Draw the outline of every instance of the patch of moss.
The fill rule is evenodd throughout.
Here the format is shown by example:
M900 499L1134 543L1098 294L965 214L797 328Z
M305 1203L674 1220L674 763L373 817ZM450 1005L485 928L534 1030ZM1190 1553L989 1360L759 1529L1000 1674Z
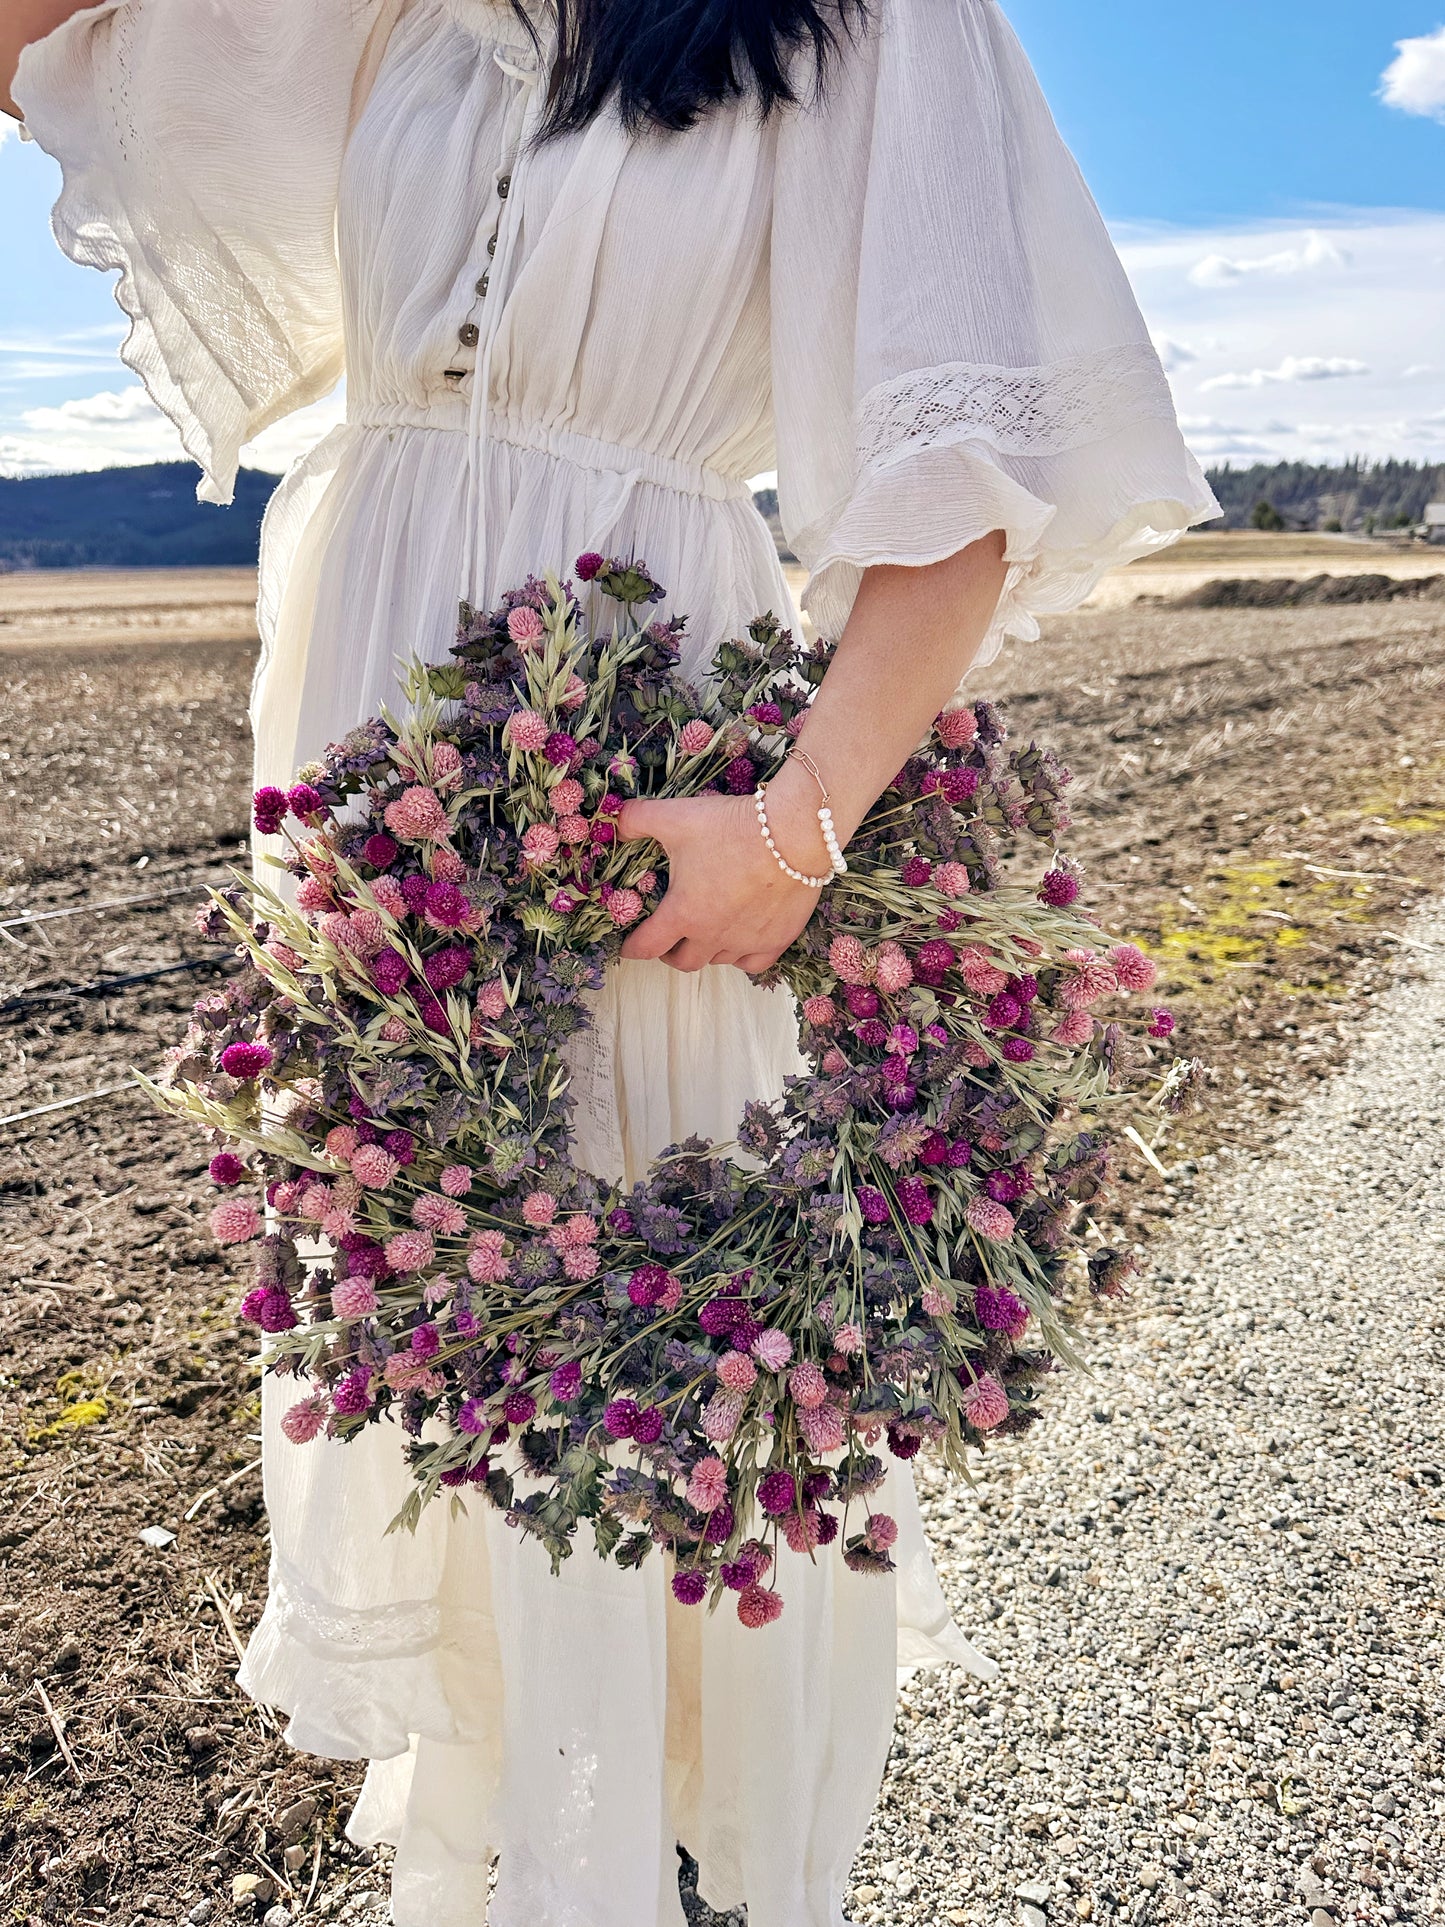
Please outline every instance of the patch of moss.
M34 1447L41 1447L87 1429L110 1417L111 1406L104 1380L92 1367L81 1367L67 1371L57 1380L54 1398L60 1409L48 1421L30 1426L26 1432L27 1443Z

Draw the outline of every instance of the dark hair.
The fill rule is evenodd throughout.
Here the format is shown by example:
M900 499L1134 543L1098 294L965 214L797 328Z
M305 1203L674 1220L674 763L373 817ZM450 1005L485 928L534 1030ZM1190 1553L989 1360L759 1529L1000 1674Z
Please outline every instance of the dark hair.
M868 0L553 0L557 16L557 53L537 142L587 127L613 99L624 126L633 132L648 126L684 130L722 101L751 98L762 120L799 97L789 66L800 49L811 49L814 91L821 91L839 47L839 28L849 40L868 23ZM522 0L511 3L536 39Z

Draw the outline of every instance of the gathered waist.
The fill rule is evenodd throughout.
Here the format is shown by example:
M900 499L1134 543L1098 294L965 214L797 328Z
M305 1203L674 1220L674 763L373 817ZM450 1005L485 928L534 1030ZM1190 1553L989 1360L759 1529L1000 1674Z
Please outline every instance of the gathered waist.
M628 476L674 491L713 500L752 500L747 477L702 463L692 463L632 444L613 442L559 426L494 414L488 421L488 444L538 452L568 465L611 475ZM348 427L368 431L408 430L466 434L470 424L465 397L447 395L426 406L403 402L364 405L348 418Z

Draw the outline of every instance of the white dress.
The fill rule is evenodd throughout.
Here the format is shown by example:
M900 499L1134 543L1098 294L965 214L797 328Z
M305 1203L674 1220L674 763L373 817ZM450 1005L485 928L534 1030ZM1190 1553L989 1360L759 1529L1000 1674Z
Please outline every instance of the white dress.
M760 125L748 110L721 111L684 136L627 137L612 117L529 153L551 39L540 9L541 57L505 0L409 0L394 27L382 0L106 0L26 52L16 87L30 133L64 165L55 232L75 259L122 270L117 295L134 324L123 352L204 470L203 497L225 502L246 439L347 377L347 418L282 483L265 521L260 598L263 656L254 697L258 781L274 782L390 697L399 654L447 651L459 593L481 600L585 549L637 550L687 613L690 667L759 610L791 610L773 544L745 480L776 465L784 530L810 575L804 602L825 634L841 630L863 568L878 561L925 564L1003 527L1012 567L988 649L1081 600L1102 571L1213 513L1212 497L1178 435L1166 382L1107 236L1005 20L990 0L885 0L824 101ZM273 1544L269 1602L242 1674L249 1691L287 1711L298 1748L372 1763L351 1827L356 1838L397 1843L393 1905L401 1927L678 1927L675 1842L687 1843L714 1906L748 1905L751 1927L834 1927L889 1746L896 1661L993 1669L953 1627L925 1546L910 1473L895 1467L886 1504L903 1526L897 1583L849 1575L835 1558L781 1560L784 1617L761 1634L671 1603L660 1560L626 1574L579 1551L557 1580L490 1508L453 1522L436 1506L414 1538L382 1535L405 1489L395 1435L380 1427L354 1446L287 1445L266 1400L266 1490ZM746 1097L776 1090L796 1061L791 1008L727 969L687 977L648 964L619 967L601 998L595 1046L580 1065L579 1151L597 1170L634 1176L660 1146L690 1131L728 1138Z

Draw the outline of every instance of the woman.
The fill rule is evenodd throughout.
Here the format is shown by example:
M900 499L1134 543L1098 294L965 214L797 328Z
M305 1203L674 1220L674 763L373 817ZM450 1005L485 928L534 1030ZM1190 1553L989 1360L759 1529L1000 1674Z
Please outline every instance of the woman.
M1081 600L1103 569L1167 541L1214 506L1179 438L1165 380L1101 223L993 0L310 0L13 0L0 36L0 80L66 176L55 233L74 259L117 270L131 331L122 351L203 469L202 498L227 502L242 444L347 376L347 421L289 473L266 516L259 609L263 649L253 700L258 782L272 783L389 698L398 653L447 650L459 593L479 602L586 549L638 553L688 613L687 667L789 593L745 479L776 464L783 528L810 575L802 603L839 647L800 741L828 783L844 840L971 666ZM897 1583L846 1576L832 1557L784 1562L785 1617L762 1635L672 1606L657 1560L630 1574L579 1555L557 1580L495 1513L450 1521L435 1507L414 1539L382 1533L406 1486L396 1442L379 1428L352 1446L289 1448L267 1401L267 1495L274 1541L270 1599L242 1675L250 1692L287 1710L297 1747L372 1762L352 1835L396 1842L395 1918L522 1927L679 1923L675 1843L694 1852L712 1905L747 1904L752 1927L833 1927L888 1750L895 1664L947 1659L991 1671L951 1624L926 1550L908 1468L895 1466L886 1505L903 1523ZM789 1004L750 983L804 925L816 899L763 846L748 798L630 805L622 830L666 845L672 886L602 993L588 1057L576 1065L579 1153L601 1174L635 1176L657 1149L691 1131L726 1139L746 1098L776 1091L797 1061ZM813 777L796 761L772 784L768 815L791 868L825 873Z

